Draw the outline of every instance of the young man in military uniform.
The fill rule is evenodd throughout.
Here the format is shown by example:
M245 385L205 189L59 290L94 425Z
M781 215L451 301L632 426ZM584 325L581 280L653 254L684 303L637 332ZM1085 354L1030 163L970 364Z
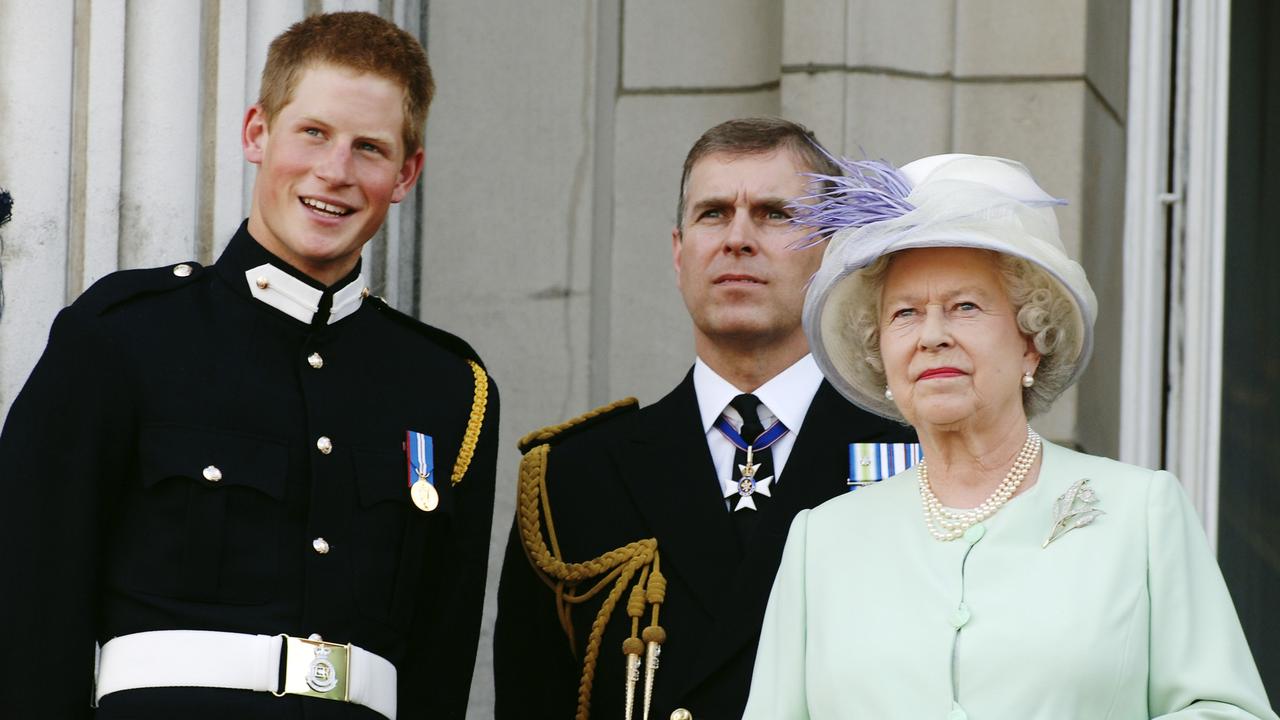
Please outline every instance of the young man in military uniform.
M273 718L461 718L465 711L481 612L493 494L498 397L478 358L465 341L409 318L367 294L360 270L360 250L417 180L423 165L422 132L433 87L425 55L416 39L373 14L341 13L309 17L272 42L258 102L245 115L242 140L246 158L258 166L250 215L212 268L191 263L112 274L57 316L44 354L12 408L0 440L1 536L5 557L0 609L11 648L0 660L0 716L16 718Z
M825 242L797 250L807 231L793 223L788 203L809 194L805 172L839 173L806 129L780 119L753 119L724 122L697 140L685 162L672 252L677 283L691 317L697 360L682 382L657 404L641 409L626 400L525 437L516 519L502 571L494 652L497 718L616 717L738 718L745 705L763 613L791 520L798 511L849 490L850 443L869 441L910 441L909 429L868 414L847 403L823 379L809 353L801 322L805 284L818 267Z

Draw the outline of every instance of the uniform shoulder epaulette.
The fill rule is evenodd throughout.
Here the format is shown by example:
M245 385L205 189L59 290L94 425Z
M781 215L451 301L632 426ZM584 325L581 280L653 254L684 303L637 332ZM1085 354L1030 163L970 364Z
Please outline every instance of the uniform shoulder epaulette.
M526 453L535 446L545 444L553 444L565 438L600 424L609 419L637 410L640 404L635 397L626 397L600 407L561 423L544 427L527 434L518 441L517 446L521 453Z
M464 359L470 360L484 368L484 363L474 349L463 339L453 334L424 322L391 306L380 296L370 295L365 301L392 319L413 329L426 336L438 345Z
M136 298L167 292L190 284L203 273L204 267L193 261L153 268L126 270L113 272L101 278L82 293L75 303L78 308L99 315L120 304Z

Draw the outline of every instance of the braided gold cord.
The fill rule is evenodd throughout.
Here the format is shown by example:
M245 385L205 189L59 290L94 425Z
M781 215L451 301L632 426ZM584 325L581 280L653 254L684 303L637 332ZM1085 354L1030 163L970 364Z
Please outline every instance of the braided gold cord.
M473 360L468 359L475 381L473 403L459 453L451 477L451 484L456 485L463 479L475 452L486 411L488 391L488 378L483 368Z
M649 568L657 560L657 540L653 538L638 540L582 563L567 563L562 560L552 519L546 484L546 469L550 446L542 443L528 451L521 462L517 495L517 522L524 552L542 580L555 592L558 617L572 648L577 650L569 607L593 598L612 582L611 587L592 623L583 660L583 669L579 687L576 720L588 720L596 664L604 630L622 594L638 571L642 573L636 588L645 586L650 581ZM599 578L586 592L575 592L577 584ZM644 612L642 603L638 608L627 608L634 619ZM634 593L630 604L644 601L645 596ZM536 440L541 433L533 433L521 441ZM543 517L546 517L546 539L543 532ZM620 404L616 403L596 413L604 412ZM630 399L619 403L636 402Z

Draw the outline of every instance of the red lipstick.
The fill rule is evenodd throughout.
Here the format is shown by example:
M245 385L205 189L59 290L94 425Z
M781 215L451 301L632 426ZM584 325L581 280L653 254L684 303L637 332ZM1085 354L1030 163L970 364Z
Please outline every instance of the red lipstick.
M932 368L925 371L919 375L918 380L923 380L937 378L943 378L958 377L965 374L959 369L952 367L941 367L937 368Z

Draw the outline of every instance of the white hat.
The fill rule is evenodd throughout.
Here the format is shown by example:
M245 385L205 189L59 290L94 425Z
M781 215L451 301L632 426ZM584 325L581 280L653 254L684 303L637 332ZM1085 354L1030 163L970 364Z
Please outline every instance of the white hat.
M933 247L965 247L986 249L1022 258L1044 270L1062 286L1073 305L1076 343L1063 351L1075 366L1060 391L1075 382L1086 366L1092 350L1096 298L1081 266L1066 255L1052 206L1066 203L1044 192L1021 163L1001 158L960 154L925 156L897 170L883 162L840 160L845 177L814 176L834 187L805 200L818 200L813 204L796 204L798 222L816 229L812 237L831 236L822 263L807 292L803 320L810 347L822 372L838 391L860 407L885 417L902 419L895 405L883 396L884 387L871 387L866 372L866 349L852 346L848 334L841 332L851 316L847 303L861 296L862 274L857 272L884 255L907 249Z

